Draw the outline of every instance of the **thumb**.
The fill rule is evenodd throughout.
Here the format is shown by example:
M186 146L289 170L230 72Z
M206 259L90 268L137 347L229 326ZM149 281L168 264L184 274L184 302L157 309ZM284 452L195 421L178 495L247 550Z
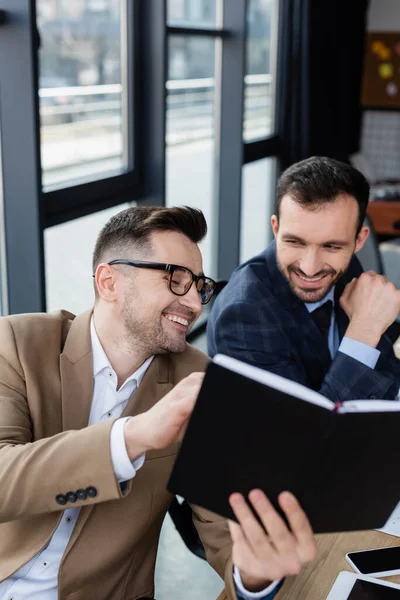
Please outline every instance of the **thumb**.
M339 300L339 301L341 308L347 312L346 310L348 307L349 300L352 294L353 293L357 283L357 278L353 278L346 286Z
M354 277L346 286L342 294L341 299L347 299L350 297L354 290L357 283L358 279Z

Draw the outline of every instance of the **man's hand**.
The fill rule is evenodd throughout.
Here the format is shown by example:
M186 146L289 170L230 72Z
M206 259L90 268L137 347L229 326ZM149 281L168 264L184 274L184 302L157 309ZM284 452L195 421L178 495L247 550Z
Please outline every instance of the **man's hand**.
M341 306L351 320L345 335L350 338L357 340L373 347L377 346L381 337L386 330L395 320L400 310L400 292L393 283L386 278L372 271L369 271L361 274L358 279L353 279L346 287L340 299Z
M253 490L249 495L249 499L264 526L265 531L253 514L243 497L239 494L232 494L229 502L240 524L229 520L229 526L233 542L232 556L234 564L238 567L244 587L251 592L264 590L273 581L289 575L297 575L302 567L314 559L316 555L316 549L312 529L306 516L295 497L290 492L282 492L278 499L279 504L286 516L290 525L290 531L284 521L261 490Z
M148 411L130 419L126 422L124 430L125 436L125 441L129 457L133 460L148 450L164 448L174 441L180 440L193 409L204 378L204 373L193 373L182 380L167 394Z

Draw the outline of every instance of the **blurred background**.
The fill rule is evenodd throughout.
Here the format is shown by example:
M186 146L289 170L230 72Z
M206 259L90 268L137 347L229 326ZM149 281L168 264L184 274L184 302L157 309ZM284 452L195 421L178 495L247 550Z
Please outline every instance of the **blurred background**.
M264 249L271 239L270 218L274 210L276 180L283 168L316 153L356 164L372 183L369 219L375 233L363 259L365 267L386 272L400 287L400 4L395 0L336 0L332 3L315 0L2 0L0 7L0 314L66 309L79 314L93 304L91 257L97 234L112 215L135 203L196 206L205 212L210 231L202 246L205 274L226 281L237 265ZM168 517L164 525L157 568L157 594L162 598L215 599L223 584L204 562L187 550Z

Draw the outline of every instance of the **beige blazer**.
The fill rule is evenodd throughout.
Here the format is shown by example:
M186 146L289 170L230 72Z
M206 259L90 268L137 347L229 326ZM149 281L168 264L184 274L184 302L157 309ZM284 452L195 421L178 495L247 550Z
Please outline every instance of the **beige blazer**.
M0 319L0 582L24 566L48 541L59 524L63 508L82 506L82 510L61 563L59 575L59 598L63 600L130 600L154 594L154 568L161 525L172 497L165 488L177 450L177 443L163 450L147 452L144 465L122 493L113 471L110 450L111 421L87 427L92 399L93 376L90 334L90 311L77 317L65 311L49 314L17 315ZM184 354L156 356L144 377L140 387L129 401L123 415L135 415L149 409L180 380L191 372L203 370L208 360L206 356L188 345ZM229 600L236 597L232 583L231 544L226 522L208 511L193 506L194 520L206 549L208 560L225 581ZM55 498L90 488L92 493L85 498L61 507Z

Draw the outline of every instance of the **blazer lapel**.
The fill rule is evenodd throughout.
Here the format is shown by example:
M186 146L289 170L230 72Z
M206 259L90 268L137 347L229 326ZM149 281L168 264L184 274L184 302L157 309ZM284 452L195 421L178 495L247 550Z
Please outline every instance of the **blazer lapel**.
M344 285L342 281L339 281L336 287L335 292L335 316L339 334L339 344L343 338L349 323L349 319L347 315L340 305L340 297L344 289Z
M90 322L92 309L74 319L69 330L60 360L61 389L62 397L62 419L63 431L81 429L88 426L93 390L93 362L90 335Z
M297 343L304 348L304 355L308 359L302 364L309 380L309 385L314 389L319 389L322 381L330 366L332 361L327 343L324 339L304 304L292 291L286 279L282 274L278 266L276 258L276 245L274 241L268 248L265 257L270 277L274 287L274 292L279 302L288 312L288 318L285 324L286 333L290 340L297 340Z

